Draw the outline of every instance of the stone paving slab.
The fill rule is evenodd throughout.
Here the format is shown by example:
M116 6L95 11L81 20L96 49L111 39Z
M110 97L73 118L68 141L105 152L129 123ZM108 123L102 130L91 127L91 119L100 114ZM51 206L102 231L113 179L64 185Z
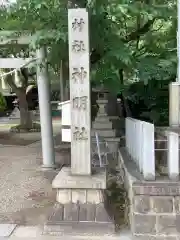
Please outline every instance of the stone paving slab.
M84 237L80 236L73 236L75 237L71 236L72 237L68 236L43 236L35 238L31 237L25 238L13 237L0 239L1 240L8 240L6 239L15 240L20 240L24 239L31 240L36 240L34 239L39 240L103 240L101 239L106 240L131 240L133 239L129 236L124 235L123 237L123 235L121 236L114 237L110 236L106 237L102 236L95 237L83 236Z
M12 236L20 238L25 238L29 237L33 238L40 237L42 234L42 229L40 227L34 226L20 226L16 228L12 235Z
M18 226L13 233L8 239L19 240L26 239L31 240L29 239L48 240L53 240L57 239L62 240L66 239L67 240L102 240L102 238L106 240L131 240L131 235L129 231L125 230L120 233L114 234L108 234L105 232L101 232L99 227L99 231L94 232L90 229L88 229L92 232L86 232L87 228L83 229L82 230L78 232L73 231L72 232L73 228L66 228L67 232L62 232L62 229L66 229L63 226L59 227L59 232L51 232L51 234L43 234L42 236L42 227L40 226ZM54 231L55 227L57 230L57 226L54 226ZM50 227L53 228L53 226Z
M116 236L115 232L114 231L114 226L113 228L112 224L96 223L90 223L92 222L86 223L88 222L80 223L67 223L69 222L59 225L45 225L43 233L43 235L65 236L87 236L91 237L104 236Z
M16 227L16 224L0 224L0 239L3 237L9 237L12 233Z

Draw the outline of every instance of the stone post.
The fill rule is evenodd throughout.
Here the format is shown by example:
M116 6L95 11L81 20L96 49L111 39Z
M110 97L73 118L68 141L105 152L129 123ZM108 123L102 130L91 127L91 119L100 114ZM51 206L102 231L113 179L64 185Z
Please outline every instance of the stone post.
M174 127L179 127L180 125L180 83L176 82L171 82L169 86L169 126Z
M45 47L42 48L37 50L38 65L37 66L37 78L38 92L39 102L40 116L41 130L42 148L43 162L43 166L42 164L43 169L55 168L55 156L54 152L53 133L52 124L50 96L50 85L48 76L48 72L46 60L46 51Z

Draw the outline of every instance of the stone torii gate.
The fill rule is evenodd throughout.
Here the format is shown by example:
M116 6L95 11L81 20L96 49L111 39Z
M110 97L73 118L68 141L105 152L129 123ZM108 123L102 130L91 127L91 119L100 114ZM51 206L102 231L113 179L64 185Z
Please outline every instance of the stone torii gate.
M50 95L50 85L48 75L48 67L46 61L46 47L42 47L36 50L36 58L0 58L0 68L10 68L14 70L9 73L4 74L0 74L1 80L7 74L15 73L17 69L19 69L23 67L27 67L34 62L34 64L37 64L37 82L38 88L39 106L40 112L41 134L42 144L43 166L42 164L43 169L48 169L55 168L55 161L54 148L53 137L52 120L51 116ZM23 32L20 32L10 35L14 32L1 31L0 36L9 35L12 37L3 38L0 39L0 46L11 45L9 44L28 45L31 41L31 35L27 31Z

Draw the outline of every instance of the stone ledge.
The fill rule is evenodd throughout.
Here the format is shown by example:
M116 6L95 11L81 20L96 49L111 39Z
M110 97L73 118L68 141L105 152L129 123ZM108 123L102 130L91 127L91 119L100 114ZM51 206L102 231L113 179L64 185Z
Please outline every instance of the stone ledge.
M89 176L82 176L72 175L71 173L71 169L67 167L63 167L56 177L55 178L52 183L52 187L54 188L61 189L106 189L106 171L104 170L101 171L93 174Z
M88 237L105 236L116 236L115 231L114 225L111 223L95 223L85 222L83 223L72 223L58 224L60 223L50 225L46 224L44 227L43 235L44 234L54 235L61 236L65 235L74 236L84 236Z

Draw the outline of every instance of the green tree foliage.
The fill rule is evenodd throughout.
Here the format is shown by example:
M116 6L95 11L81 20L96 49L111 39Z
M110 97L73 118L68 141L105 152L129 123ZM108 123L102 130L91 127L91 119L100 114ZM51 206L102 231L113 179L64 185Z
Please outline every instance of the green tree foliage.
M149 86L149 93L154 92L154 88L158 88L156 92L161 90L161 84L148 84L149 82L160 81L171 79L173 80L176 75L177 62L176 55L176 33L177 23L176 2L173 0L169 1L165 0L141 0L137 1L127 0L70 0L72 1L45 0L41 1L37 0L17 0L17 4L13 5L9 10L2 11L0 21L2 24L2 29L18 30L29 30L34 34L31 46L42 44L48 44L50 50L49 61L57 72L60 60L63 60L68 69L68 42L67 11L68 7L87 7L89 12L90 20L90 41L91 79L97 82L103 82L111 91L118 92L122 92L125 99L131 98L127 91L130 84L136 81L142 81ZM146 98L146 94L138 88L137 95L139 94L139 98Z

